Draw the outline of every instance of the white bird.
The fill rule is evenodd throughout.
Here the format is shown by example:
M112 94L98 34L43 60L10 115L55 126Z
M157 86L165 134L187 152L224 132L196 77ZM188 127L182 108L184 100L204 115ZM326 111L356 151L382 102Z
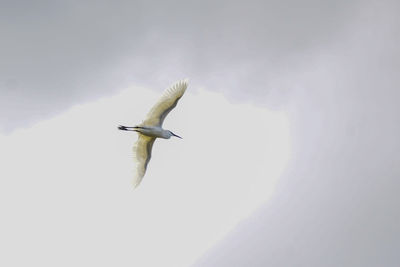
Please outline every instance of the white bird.
M134 131L138 132L138 139L133 148L133 153L136 166L136 171L133 182L135 188L138 186L146 172L147 166L150 160L152 151L152 147L156 138L168 139L172 136L180 138L181 137L168 130L162 128L163 121L170 111L176 106L178 101L183 95L188 85L188 79L177 82L166 90L158 101L148 113L143 121L139 125L131 127L120 125L117 129L128 131Z

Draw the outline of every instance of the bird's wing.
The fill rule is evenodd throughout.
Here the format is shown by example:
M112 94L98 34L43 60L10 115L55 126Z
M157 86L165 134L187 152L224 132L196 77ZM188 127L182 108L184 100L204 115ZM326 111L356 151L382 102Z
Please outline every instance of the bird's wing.
M156 138L143 135L143 134L138 133L138 139L134 145L133 150L133 155L136 166L133 183L136 188L140 183L146 171L148 163L149 162L151 158L152 148L154 142Z
M157 126L161 127L163 122L165 118L172 109L176 106L178 101L183 95L188 85L188 80L182 80L177 82L170 87L164 92L162 96L158 101L147 114L142 124L148 126Z

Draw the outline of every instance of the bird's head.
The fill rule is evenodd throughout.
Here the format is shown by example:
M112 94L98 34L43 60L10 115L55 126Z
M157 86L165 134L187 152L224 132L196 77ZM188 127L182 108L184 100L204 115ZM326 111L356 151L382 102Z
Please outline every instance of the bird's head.
M169 131L170 135L173 136L177 137L181 139L183 138L175 134L171 131Z

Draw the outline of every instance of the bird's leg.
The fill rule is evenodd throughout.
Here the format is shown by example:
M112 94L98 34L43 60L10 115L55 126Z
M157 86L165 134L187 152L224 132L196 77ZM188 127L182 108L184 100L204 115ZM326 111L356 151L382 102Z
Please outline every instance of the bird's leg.
M144 127L135 126L131 127L127 126L119 125L118 129L120 130L131 131L135 131L135 130L143 128Z
M130 129L135 127L129 127L121 125L119 125L118 129L121 130L130 131L134 131L132 130Z

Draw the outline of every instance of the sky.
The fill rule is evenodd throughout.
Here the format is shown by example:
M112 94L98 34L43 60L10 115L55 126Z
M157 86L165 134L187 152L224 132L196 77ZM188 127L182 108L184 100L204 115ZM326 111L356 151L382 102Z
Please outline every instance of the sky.
M248 216L271 196L280 174L289 158L289 127L285 114L273 112L246 104L232 105L219 93L190 89L165 123L168 127L181 135L184 139L157 140L153 148L153 155L145 178L136 190L133 186L134 167L132 149L137 133L118 131L118 123L132 124L142 119L151 104L156 102L159 94L147 88L129 87L113 97L106 97L90 103L76 105L65 112L48 120L44 120L27 129L17 130L9 135L0 137L2 166L0 191L2 216L0 245L4 254L0 261L1 265L18 266L90 265L103 266L117 265L122 266L187 266L214 243L220 239L243 218ZM236 128L237 119L244 121L250 119L257 130L250 139L241 131L235 131L227 136L223 131L203 131L207 127L230 129ZM261 145L258 140L267 138Z
M398 266L400 242L398 194L400 172L399 163L399 46L400 26L397 1L287 1L162 1L42 1L34 2L2 1L0 5L0 30L2 37L0 48L0 86L1 204L2 216L0 245L7 256L0 259L8 266L90 265L147 266L230 266ZM130 149L136 137L115 130L118 124L133 124L139 122L164 88L180 78L190 78L187 92L164 125L185 139L156 141L148 173L136 192L130 185Z

